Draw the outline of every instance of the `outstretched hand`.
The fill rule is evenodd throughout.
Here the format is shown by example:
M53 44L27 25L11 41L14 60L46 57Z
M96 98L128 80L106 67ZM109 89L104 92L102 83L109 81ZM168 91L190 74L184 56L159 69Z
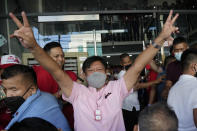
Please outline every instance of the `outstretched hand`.
M175 22L179 15L180 14L176 14L173 18L172 16L173 14L173 10L171 10L165 23L161 32L159 36L163 38L163 40L172 41L173 41L173 38L171 36L172 33L179 33L179 28L175 26L174 25Z
M9 37L13 38L14 37L18 38L18 39L24 47L31 50L37 46L36 40L35 40L33 32L31 27L30 26L26 15L25 12L23 12L21 13L23 20L23 25L19 20L13 13L9 13L9 15L16 25L17 25L18 29L14 31L14 33Z

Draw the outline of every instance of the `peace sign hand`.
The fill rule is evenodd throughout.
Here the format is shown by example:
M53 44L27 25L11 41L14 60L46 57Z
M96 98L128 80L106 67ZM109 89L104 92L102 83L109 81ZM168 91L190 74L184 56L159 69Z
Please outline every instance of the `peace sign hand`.
M24 47L28 49L32 50L39 44L37 44L35 39L34 36L32 29L30 26L26 15L25 12L23 12L21 13L23 20L23 25L19 20L13 13L9 13L9 15L15 23L17 25L18 29L19 30L15 30L14 32L15 33L10 36L11 38L15 37L18 38L21 43Z
M165 23L161 32L159 36L163 38L163 40L172 40L171 34L174 33L179 33L179 28L174 26L174 24L179 15L180 14L177 14L173 17L172 18L173 11L171 10Z

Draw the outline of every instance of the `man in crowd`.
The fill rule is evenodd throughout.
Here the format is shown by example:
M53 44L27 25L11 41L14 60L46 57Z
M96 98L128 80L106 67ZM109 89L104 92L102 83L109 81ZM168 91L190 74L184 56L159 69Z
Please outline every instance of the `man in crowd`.
M73 104L75 120L75 131L81 130L83 131L88 130L95 131L99 130L112 131L124 131L125 129L123 120L122 116L122 112L121 108L123 99L127 96L130 91L132 91L141 72L147 63L152 60L159 50L163 44L165 40L169 38L173 32L177 32L178 28L173 25L178 17L178 13L172 18L173 11L170 11L168 18L159 36L155 40L153 44L139 55L136 59L134 64L128 70L123 77L119 80L106 83L106 69L107 65L103 58L97 56L93 56L86 59L84 63L82 68L88 83L88 88L85 86L72 81L70 77L52 60L50 56L48 56L36 42L33 33L26 16L24 12L22 12L23 24L10 12L10 16L16 24L18 28L11 37L17 37L24 47L25 47L31 51L35 58L46 70L50 72L57 82L62 90L64 95L65 100L66 100Z
M136 123L137 125L139 110L140 112L140 104L138 98L138 93L139 92L135 91L131 93L124 99L122 107L124 123L125 125L126 131L131 131L133 128ZM129 68L131 67L132 63L130 56L127 54L125 53L120 55L120 63L123 68L118 75L118 79L121 79Z
M185 39L186 38L180 37L178 37L174 39L173 44L173 53L176 59L177 60L173 62L168 65L166 72L166 83L165 88L162 94L165 100L166 98L167 100L168 93L171 87L177 82L179 78L182 73L181 64L180 59L181 61L181 56L184 51L189 48L189 47Z
M178 118L179 122L179 130L182 131L196 131L197 125L197 101L196 97L197 91L197 80L196 76L197 72L197 50L193 49L194 50L190 49L184 52L181 59L182 69L183 73L180 77L179 79L170 90L169 93L167 101L168 103L172 108L175 112Z
M170 109L166 103L156 103L152 105L148 107L147 107L142 111L140 113L139 117L138 126L135 126L134 131L177 131L178 129L178 120L174 111Z
M20 64L21 62L21 60L19 59L20 58L12 54L8 55L5 55L1 56L0 63L0 85L1 85L2 82L1 77L2 72L3 74L4 69L8 67L16 64ZM2 108L0 111L0 130L4 129L7 125L11 119L11 113L9 111L8 112L6 108ZM0 86L0 96L0 100L6 97L6 95L2 87Z
M69 131L70 129L68 125L67 121L62 112L59 106L55 97L50 94L42 92L37 88L36 74L32 68L27 66L18 64L19 65L14 65L9 67L4 70L1 76L2 80L2 87L4 88L7 98L4 98L10 101L5 102L8 107L9 111L13 114L14 114L12 119L9 123L6 129L9 129L15 122L19 122L26 118L31 117L39 117L50 122L58 128L60 128L64 131ZM8 106L11 105L13 106Z
M54 95L58 98L61 99L61 91L57 83L54 79L49 72L48 72L41 66L33 66L34 71L35 71L37 76L37 80L38 88L42 91L44 91L50 93ZM64 53L60 44L61 43L55 42L50 42L45 45L43 49L59 66L63 70L64 70L64 66L65 60ZM66 104L60 105L64 107L63 108L62 110L68 121L71 128L74 129L74 123L73 108L71 104L69 103L64 103ZM77 77L75 73L71 71L65 71L73 81L77 81Z
M42 91L44 91L53 94L57 97L59 97L61 95L59 91L59 87L57 83L53 78L50 73L49 73L41 66L33 66L34 71L36 72L37 78L38 88ZM64 53L60 44L56 42L50 42L45 45L44 48L43 48L46 53L58 64L60 68L64 69L65 58L64 57ZM77 79L77 77L75 73L71 71L65 71L70 77L73 81L76 81Z
M138 120L138 115L140 111L140 103L138 99L138 93L137 89L143 88L147 88L147 87L155 85L161 82L162 81L162 77L150 82L140 83L136 84L135 91L130 93L125 99L124 99L122 108L124 121L125 125L126 131L131 131L129 130L133 129L134 125L137 124ZM132 65L132 61L129 55L125 53L124 53L120 55L120 63L123 68L119 74L118 77L118 79L122 79L120 78L123 77L126 72Z

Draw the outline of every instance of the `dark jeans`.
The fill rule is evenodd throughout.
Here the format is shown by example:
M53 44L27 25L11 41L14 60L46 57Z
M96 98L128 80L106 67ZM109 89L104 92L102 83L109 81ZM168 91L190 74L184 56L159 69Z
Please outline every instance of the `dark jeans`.
M136 111L135 106L132 111L130 111L122 109L124 122L126 130L127 131L133 131L134 125L136 125L138 123L138 119L139 111Z

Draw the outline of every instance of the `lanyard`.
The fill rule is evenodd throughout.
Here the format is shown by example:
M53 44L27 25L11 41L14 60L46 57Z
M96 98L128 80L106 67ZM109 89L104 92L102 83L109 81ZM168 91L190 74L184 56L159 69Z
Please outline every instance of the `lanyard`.
M102 119L102 113L100 109L102 102L103 104L104 96L103 97L104 88L102 91L98 93L99 97L98 99L97 97L96 104L97 107L94 113L95 119L97 121L103 120Z

